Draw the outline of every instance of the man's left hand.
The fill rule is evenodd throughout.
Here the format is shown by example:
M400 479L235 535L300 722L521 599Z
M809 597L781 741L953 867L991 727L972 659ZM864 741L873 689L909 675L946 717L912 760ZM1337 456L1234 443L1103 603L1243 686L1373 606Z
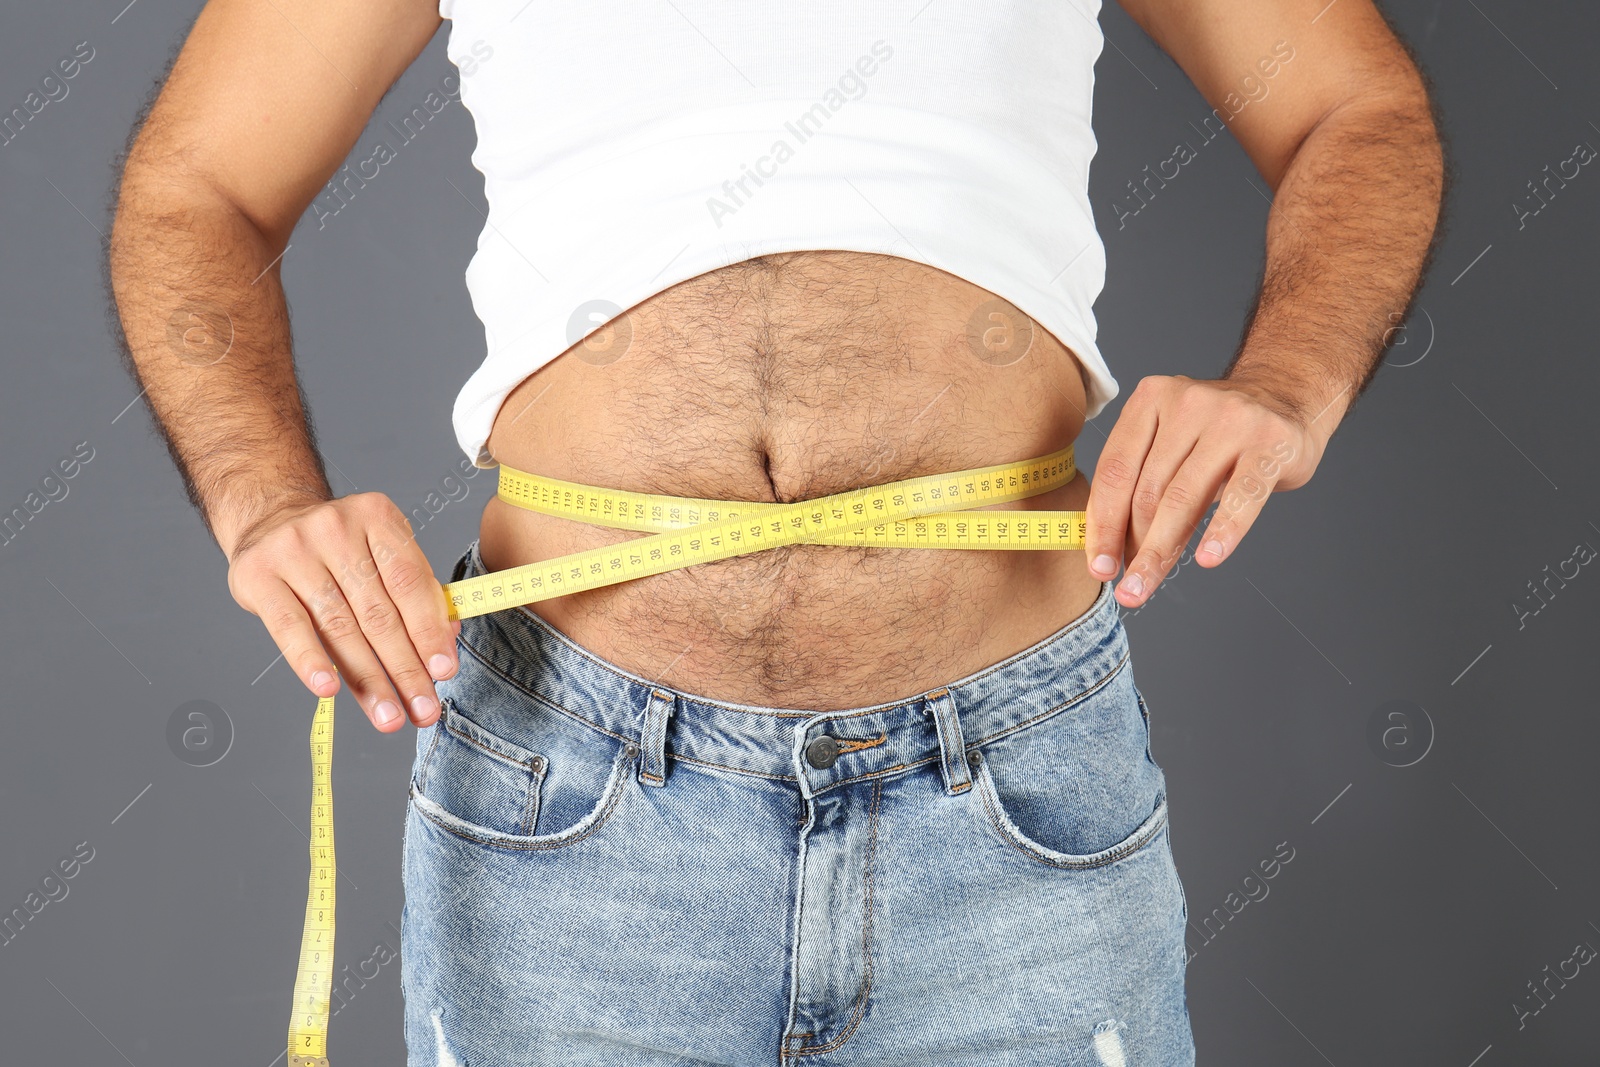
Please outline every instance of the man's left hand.
M1285 416L1278 398L1246 383L1232 380L1198 380L1179 375L1145 377L1130 395L1098 459L1087 508L1086 556L1092 578L1112 579L1124 559L1129 563L1115 594L1123 607L1136 608L1146 601L1177 560L1211 504L1221 501L1194 556L1201 567L1214 567L1228 557L1252 525L1270 493L1306 485L1319 462L1331 432L1317 427L1318 418L1303 420Z

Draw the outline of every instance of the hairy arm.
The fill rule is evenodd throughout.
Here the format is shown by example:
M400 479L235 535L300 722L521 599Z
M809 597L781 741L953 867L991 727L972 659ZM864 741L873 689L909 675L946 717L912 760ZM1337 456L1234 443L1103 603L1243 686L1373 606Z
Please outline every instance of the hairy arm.
M159 95L129 143L109 246L109 275L132 370L193 502L230 562L229 587L241 605L261 616L303 680L320 696L337 690L333 659L369 710L391 691L377 659L414 695L432 695L427 675L395 640L397 609L420 642L453 653L441 595L413 542L400 510L376 493L334 501L317 451L294 367L288 312L280 279L281 259L297 220L349 152L382 95L426 45L441 21L431 0L210 0L197 19ZM407 589L361 579L351 562L374 561L382 537L388 537Z
M428 41L440 20L419 0L373 4L303 0L212 0L201 12L145 122L132 139L122 177L110 247L111 284L135 372L194 502L225 553L231 555L240 533L282 501L327 500L331 495L307 422L294 372L287 307L280 281L281 256L297 220L354 144L379 98Z
M1443 193L1444 159L1423 77L1369 0L1123 0L1123 6L1180 65L1229 126L1275 195L1267 222L1264 277L1240 346L1219 380L1158 376L1143 379L1127 402L1099 462L1088 508L1090 573L1105 579L1127 564L1118 599L1131 608L1144 602L1177 559L1210 504L1220 500L1195 560L1214 567L1233 551L1273 491L1297 488L1309 481L1339 421L1374 378L1388 340L1409 309L1430 257Z

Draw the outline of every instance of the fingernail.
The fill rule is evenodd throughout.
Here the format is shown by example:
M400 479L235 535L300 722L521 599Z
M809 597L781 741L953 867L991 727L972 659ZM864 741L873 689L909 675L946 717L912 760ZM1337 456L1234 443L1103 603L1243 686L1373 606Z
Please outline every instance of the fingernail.
M1144 583L1141 576L1135 572L1126 576L1120 586L1121 591L1130 596L1137 597L1143 594L1144 588Z
M419 694L413 697L411 703L414 710L414 714L417 719L425 718L439 707L437 703L427 696Z
M1094 572L1107 576L1114 574L1116 570L1116 562L1114 558L1105 554L1101 554L1094 557L1091 567Z
M452 666L450 658L443 654L435 654L429 661L431 674L436 679L443 679L451 672Z
M314 689L319 689L323 687L333 680L333 676L329 672L320 670L313 673L311 682Z
M1223 556L1223 545L1219 540L1211 539L1203 543L1200 551L1219 559Z
M380 725L386 725L401 716L402 712L396 703L389 700L383 700L375 708L376 721Z

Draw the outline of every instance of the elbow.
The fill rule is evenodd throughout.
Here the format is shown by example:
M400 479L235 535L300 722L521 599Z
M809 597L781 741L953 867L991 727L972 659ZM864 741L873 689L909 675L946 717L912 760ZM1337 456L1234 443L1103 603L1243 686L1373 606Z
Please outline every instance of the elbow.
M1428 228L1430 237L1437 228L1447 190L1449 171L1448 155L1435 97L1420 70L1408 62L1404 82L1370 102L1374 125L1381 126L1381 135L1392 147L1389 153L1393 165L1411 187L1419 210L1429 213Z
M107 241L110 274L113 285L120 286L139 265L143 255L158 247L163 233L176 226L181 226L202 201L205 187L190 176L172 152L154 143L148 126L130 139L128 148L117 170L113 198L111 226Z
M152 269L153 261L160 261L170 276L179 258L214 257L220 261L244 244L267 250L266 261L271 260L286 247L290 232L272 233L202 171L185 164L179 156L134 152L121 170L115 194L110 231L107 238L108 272L114 292Z
M130 137L124 158L118 169L108 243L113 281L121 271L137 268L143 255L171 245L173 238L198 249L222 239L234 243L242 239L272 250L273 255L285 249L295 220L279 221L256 216L218 177L205 152L195 149L195 140L170 123L149 122Z
M1395 71L1387 83L1354 93L1330 106L1305 132L1288 156L1283 171L1312 146L1326 146L1342 158L1341 164L1349 166L1352 152L1367 158L1366 167L1377 167L1386 173L1370 176L1399 181L1414 194L1438 206L1442 198L1448 170L1447 152L1433 96L1419 70L1407 63L1404 74Z
M1412 63L1406 62L1401 82L1390 91L1377 94L1377 104L1386 112L1398 135L1411 145L1416 154L1416 165L1421 173L1432 174L1435 186L1441 182L1445 168L1445 153L1435 96L1420 69Z
M1366 83L1366 88L1342 103L1335 111L1345 113L1365 138L1389 146L1395 163L1409 173L1421 191L1438 201L1441 194L1447 167L1445 148L1435 96L1424 73L1410 55L1397 55Z

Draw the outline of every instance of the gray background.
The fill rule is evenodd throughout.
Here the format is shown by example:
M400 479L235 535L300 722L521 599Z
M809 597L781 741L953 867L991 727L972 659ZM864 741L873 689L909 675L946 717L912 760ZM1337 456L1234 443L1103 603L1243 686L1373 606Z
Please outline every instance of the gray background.
M1513 604L1584 542L1600 549L1591 412L1598 379L1592 320L1600 178L1589 166L1521 229L1511 205L1582 141L1600 147L1596 8L1578 3L1432 0L1387 5L1433 79L1455 169L1447 232L1429 282L1377 381L1344 423L1310 486L1275 497L1235 558L1211 573L1188 561L1128 623L1174 805L1172 840L1194 920L1224 907L1227 923L1190 930L1189 998L1202 1063L1484 1064L1593 1062L1600 975L1589 965L1520 1030L1513 1004L1582 942L1600 948L1593 705L1600 578L1587 566L1520 629ZM0 554L7 701L0 773L0 914L19 904L79 841L95 856L0 954L0 1025L9 1062L270 1065L282 1050L306 887L309 697L259 623L228 596L225 559L208 538L117 360L100 275L115 155L200 4L63 0L8 7L0 48L0 111L10 110L81 40L96 56L0 155L5 390L0 415L0 511L18 504L82 440L95 456ZM336 491L382 490L408 511L439 489L460 458L449 425L451 397L480 357L481 334L461 279L483 217L471 118L455 103L320 232L307 216L284 260L298 355ZM1120 230L1112 202L1210 111L1180 71L1113 5L1097 81L1093 199L1111 264L1098 311L1103 348L1126 393L1146 373L1217 374L1233 351L1259 273L1267 188L1229 135L1217 140ZM400 832L414 731L380 736L344 697L337 742L341 965L398 945ZM398 963L388 963L333 1022L331 1053L343 1065L402 1062ZM167 721L191 699L225 708L232 745L213 767L186 766L168 747ZM471 537L493 481L483 476L418 533L439 574ZM408 111L449 73L442 31L380 106L373 123ZM1295 851L1262 898L1228 914L1229 894L1283 842ZM1413 708L1385 746L1369 743L1369 722L1391 700ZM1120 401L1080 438L1080 464L1090 470Z

